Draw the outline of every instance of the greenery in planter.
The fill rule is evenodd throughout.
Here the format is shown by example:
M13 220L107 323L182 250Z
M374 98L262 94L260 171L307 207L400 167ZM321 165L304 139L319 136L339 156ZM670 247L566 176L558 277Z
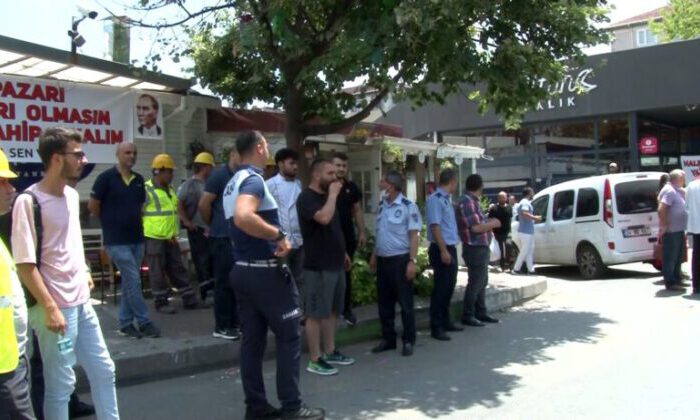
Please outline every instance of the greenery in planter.
M367 228L365 235L367 239L366 245L356 251L353 263L352 281L353 291L352 302L354 306L372 304L377 302L377 286L376 273L371 273L368 262L375 244L375 238ZM415 291L417 296L424 297L430 296L433 285L433 278L432 273L428 272L429 265L427 247L420 246L417 255L418 260L415 284Z

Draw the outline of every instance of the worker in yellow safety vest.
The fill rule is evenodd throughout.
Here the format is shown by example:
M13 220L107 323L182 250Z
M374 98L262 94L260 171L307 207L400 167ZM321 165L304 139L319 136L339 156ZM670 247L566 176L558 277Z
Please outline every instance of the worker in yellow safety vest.
M28 360L26 353L28 316L24 293L13 260L5 242L0 239L0 412L12 419L31 419L35 418L30 398ZM0 149L0 215L4 215L10 212L15 191L9 180L18 177L10 169L8 160L4 152Z
M165 277L167 276L171 283L179 292L183 300L184 309L196 309L204 306L197 299L188 277L188 272L184 265L178 239L180 228L178 216L178 200L175 190L171 187L175 166L173 159L167 154L159 154L152 161L152 170L153 178L145 183L146 195L146 203L143 213L146 259L149 270L149 278L154 298L156 311L173 315L177 311L169 304L168 297L169 287Z

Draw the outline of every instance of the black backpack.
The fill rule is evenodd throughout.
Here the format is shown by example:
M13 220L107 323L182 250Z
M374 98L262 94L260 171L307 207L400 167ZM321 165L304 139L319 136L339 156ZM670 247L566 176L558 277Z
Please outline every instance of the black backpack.
M26 190L18 195L24 194L29 195L32 199L32 205L34 224L36 235L36 266L38 270L41 262L41 250L43 238L43 227L41 215L41 208L35 194L32 191ZM37 301L27 288L22 284L24 291L27 307L33 307L37 302Z

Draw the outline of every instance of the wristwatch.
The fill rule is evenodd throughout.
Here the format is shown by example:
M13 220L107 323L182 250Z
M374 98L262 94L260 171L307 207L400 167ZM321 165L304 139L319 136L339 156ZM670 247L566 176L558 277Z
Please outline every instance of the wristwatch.
M417 258L412 258L410 261L417 265L418 262Z
M283 229L279 228L277 238L276 236L275 241L280 241L286 238L287 236L287 234Z

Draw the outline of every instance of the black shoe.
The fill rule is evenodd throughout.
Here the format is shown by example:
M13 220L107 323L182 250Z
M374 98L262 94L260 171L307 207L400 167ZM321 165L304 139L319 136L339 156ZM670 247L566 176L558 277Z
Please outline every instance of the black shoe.
M485 316L477 316L476 319L482 322L487 323L500 323L500 320L496 318L492 317L488 315L483 315Z
M281 410L267 403L267 406L259 408L253 409L249 407L246 408L245 418L246 420L269 419L278 419L281 414Z
M671 284L673 285L669 285L665 286L666 290L673 291L685 291L686 289L686 288L678 284Z
M395 342L392 343L385 340L382 340L378 345L373 348L372 348L371 352L376 354L382 352L390 350L395 350L397 347Z
M470 317L468 318L464 318L461 320L461 324L473 327L483 327L486 325L475 317Z
M438 330L431 332L431 337L437 340L442 341L450 341L451 337L442 330Z
M357 320L355 316L352 312L349 311L342 315L345 322L348 326L354 326L357 324Z
M445 329L446 332L459 332L464 330L464 328L460 327L455 324L449 324Z
M403 345L402 352L402 356L411 356L413 353L413 344L408 342L404 342Z
M156 311L160 313L167 314L174 314L177 312L175 308L168 303L166 302L164 303L156 303L155 306Z
M93 415L95 414L95 410L94 406L81 401L77 398L71 398L69 405L69 418L73 419Z
M129 325L127 326L119 329L119 334L123 336L139 339L143 336L141 332L139 332L133 325Z
M157 327L152 323L148 323L148 324L139 327L140 332L145 336L151 338L157 338L161 336L161 332L159 328Z
M325 420L325 410L318 408L310 408L303 405L299 409L295 410L283 410L281 413L281 419L290 420L302 419L311 420Z

